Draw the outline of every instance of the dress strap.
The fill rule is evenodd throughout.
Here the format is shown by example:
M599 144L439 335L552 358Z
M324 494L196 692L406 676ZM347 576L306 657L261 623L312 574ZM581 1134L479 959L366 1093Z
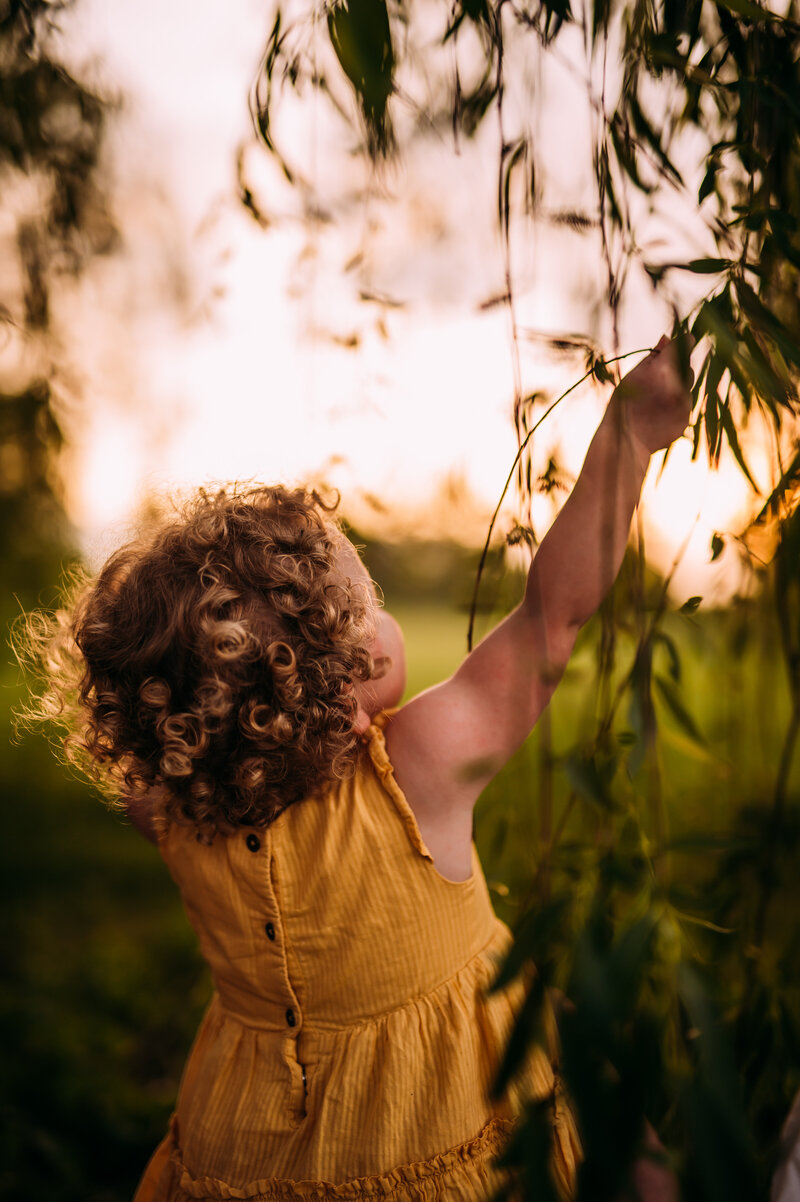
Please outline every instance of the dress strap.
M384 731L396 710L385 710L375 715L364 737L367 749L376 773L393 803L403 823L412 846L422 857L433 863L433 857L424 841L415 816L402 790L396 780L386 746Z

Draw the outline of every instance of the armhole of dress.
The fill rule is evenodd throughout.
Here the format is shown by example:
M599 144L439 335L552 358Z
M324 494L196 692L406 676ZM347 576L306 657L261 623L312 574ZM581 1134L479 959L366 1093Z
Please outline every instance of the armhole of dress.
M394 805L403 823L410 842L419 855L433 864L434 859L424 841L415 815L405 795L396 780L385 742L384 730L387 723L391 718L393 711L382 711L374 717L365 737L367 749L375 772Z

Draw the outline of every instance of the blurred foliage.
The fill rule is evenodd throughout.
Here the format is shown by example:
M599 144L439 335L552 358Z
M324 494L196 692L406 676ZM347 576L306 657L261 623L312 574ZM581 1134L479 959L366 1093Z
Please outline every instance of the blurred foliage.
M597 214L558 212L556 218L580 236L599 228L607 274L606 301L615 319L632 264L637 266L674 310L676 321L705 341L694 387L696 450L702 440L713 463L726 443L749 478L738 429L753 405L765 412L778 431L795 410L800 324L798 297L800 194L800 33L795 0L781 16L749 0L670 0L656 7L643 0L600 0L574 14L568 0L455 0L447 20L441 15L438 44L469 40L471 86L465 83L457 50L451 59L434 59L437 38L421 38L431 49L421 71L447 73L437 92L447 95L453 135L471 137L491 115L499 120L501 143L497 167L497 220L506 248L507 301L514 316L510 226L517 210L535 212L543 207L534 136L515 125L505 108L506 60L510 43L528 42L532 52L559 54L561 37L579 27L586 49L588 105L597 115L599 131L593 148ZM306 13L287 22L280 5L253 92L254 119L260 138L293 177L274 140L273 116L282 88L317 89L347 117L337 74L338 66L355 98L364 152L376 159L404 149L393 134L392 111L416 105L402 79L413 21L432 22L425 5L346 0L327 6L327 30L335 58L326 59L314 36L318 14L312 0ZM701 135L706 167L693 189L708 235L709 254L684 261L645 256L632 191L661 206L662 213L691 195L672 150L690 130ZM688 313L679 312L669 282L680 271L707 278L711 287ZM413 122L411 137L440 127L440 113L431 111ZM601 94L593 92L592 70L603 61ZM517 425L522 437L525 397L515 397ZM557 349L575 349L581 340L550 337ZM596 352L586 343L592 367ZM574 57L574 40L564 54Z
M550 990L567 999L559 1017L565 1089L575 1102L585 1146L579 1197L614 1200L631 1189L633 1166L642 1153L646 1119L655 1126L679 1174L682 1199L765 1198L781 1125L800 1080L800 999L795 960L800 928L791 900L798 848L797 773L790 773L794 738L774 729L760 784L752 796L742 770L753 749L744 750L732 722L724 760L707 729L710 703L684 681L687 624L697 625L698 615L668 613L656 579L641 599L636 561L632 555L601 615L594 653L604 664L595 676L596 702L582 726L576 722L558 753L540 743L547 773L562 777L562 788L537 786L541 836L506 976L516 975L531 960L538 969L535 1003L525 1015L527 1038L536 1038ZM707 687L718 688L769 627L773 675L782 653L779 624L766 591L759 601L743 602L730 614L703 615L702 627L717 628L719 663L706 656ZM741 774L721 807L695 805L665 756L671 746L697 762L709 796L719 789L720 774ZM531 1198L544 1188L546 1161L525 1151L515 1161ZM535 1148L543 1116L533 1111L526 1118L518 1147ZM790 688L787 701L772 693L769 723L795 710ZM506 1073L517 1068L523 1043L509 1049ZM615 651L608 662L609 624L613 619ZM755 740L755 730L745 719L744 738ZM551 797L551 812L541 812L541 797Z
M0 752L0 790L4 803L4 838L0 847L0 903L4 920L0 929L0 1015L4 1052L0 1066L0 1198L5 1202L123 1202L131 1197L149 1155L164 1134L185 1056L209 994L208 978L172 883L157 852L107 811L86 786L67 779L41 739ZM0 677L0 717L8 725L8 708L18 696L17 682L7 667Z
M0 1009L5 1048L0 1069L0 1197L15 1202L44 1197L95 1202L129 1195L141 1171L143 1131L155 1143L171 1106L174 1080L161 1081L165 1065L181 1055L176 1025L148 985L168 972L182 986L192 1021L191 999L198 972L195 952L182 923L164 924L146 949L134 944L134 927L120 933L119 914L136 914L142 888L156 898L170 887L162 867L109 840L108 824L97 825L98 803L46 759L42 744L9 751L7 738L0 759L0 788L5 808L0 890L2 902ZM104 192L102 150L109 102L72 74L58 57L55 23L65 5L39 0L6 0L0 6L0 180L5 218L0 239L0 350L0 562L8 587L0 605L3 621L37 602L75 555L72 531L63 506L59 462L64 439L58 410L62 394L58 330L53 328L52 290L62 279L79 274L93 256L112 251L117 237ZM9 732L9 709L19 689L6 667L0 672L2 726Z
M52 24L62 7L43 0L9 0L0 7L0 182L7 221L0 244L4 291L0 297L0 334L10 367L0 372L0 555L23 605L34 602L41 587L55 582L60 561L71 538L61 499L56 461L63 440L58 414L57 365L51 323L50 294L53 281L62 275L79 273L91 256L111 251L117 237L103 191L101 150L108 104L90 88L74 77L53 54Z

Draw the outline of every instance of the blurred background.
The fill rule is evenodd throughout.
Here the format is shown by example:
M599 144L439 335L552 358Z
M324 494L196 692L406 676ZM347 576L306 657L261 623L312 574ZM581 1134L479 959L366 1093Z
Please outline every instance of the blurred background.
M666 299L641 276L611 313L598 232L592 225L592 114L569 41L561 57L528 63L511 107L529 114L537 138L540 206L512 220L516 309L510 320L508 244L497 224L496 129L487 123L458 139L437 115L434 79L409 50L406 62L423 95L400 115L413 132L393 159L375 163L318 93L283 87L271 124L272 151L253 129L252 96L278 10L261 2L76 0L67 4L0 2L0 494L3 619L55 602L62 572L77 561L96 567L162 499L219 480L305 480L341 490L343 516L407 636L410 695L451 673L465 652L468 618L482 545L519 443L513 401L524 394L543 407L585 374L587 355L647 349L699 293L695 276ZM768 875L773 939L762 962L780 985L779 1012L759 1055L774 1068L758 1116L764 1155L773 1154L779 1118L799 1080L796 1036L798 932L790 867L797 822L782 804L782 856L747 856L776 794L798 795L786 644L765 567L776 541L767 527L740 538L782 477L769 426L754 413L743 436L750 482L726 445L714 471L686 438L649 477L635 544L607 613L588 625L545 721L480 802L475 834L498 912L513 923L532 895L551 898L557 878L591 888L581 848L603 844L605 786L579 749L591 743L604 699L629 687L649 614L659 618L644 708L637 687L609 712L617 749L652 742L662 792L635 832L636 854L671 856L668 919L683 950L707 965L743 963L759 919L736 908ZM2 838L0 1198L114 1202L129 1197L171 1111L183 1062L210 988L175 891L155 851L57 764L43 738L11 739L11 714L23 687L9 651L3 665ZM611 386L591 373L545 425L499 514L476 609L479 635L519 598L524 567L572 483ZM646 237L676 258L708 254L705 225L686 213L651 213ZM697 188L707 151L687 139L681 167ZM614 612L617 660L609 669L608 612ZM422 50L438 40L422 21Z

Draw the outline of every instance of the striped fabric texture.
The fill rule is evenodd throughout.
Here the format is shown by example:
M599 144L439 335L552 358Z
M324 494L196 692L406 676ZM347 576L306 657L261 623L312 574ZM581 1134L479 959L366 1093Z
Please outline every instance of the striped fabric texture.
M244 830L205 847L188 828L172 824L160 844L214 977L215 992L186 1066L171 1130L153 1156L134 1202L181 1202L185 1199L284 1199L373 1198L478 1200L500 1184L494 1164L523 1098L553 1098L553 1173L566 1197L574 1181L578 1144L570 1114L560 1101L550 1060L539 1048L501 1110L489 1104L488 1089L522 997L520 987L489 995L488 989L510 938L507 928L495 917L475 852L472 877L457 884L439 875L389 763L380 720L370 730L356 776L288 809L266 830Z

